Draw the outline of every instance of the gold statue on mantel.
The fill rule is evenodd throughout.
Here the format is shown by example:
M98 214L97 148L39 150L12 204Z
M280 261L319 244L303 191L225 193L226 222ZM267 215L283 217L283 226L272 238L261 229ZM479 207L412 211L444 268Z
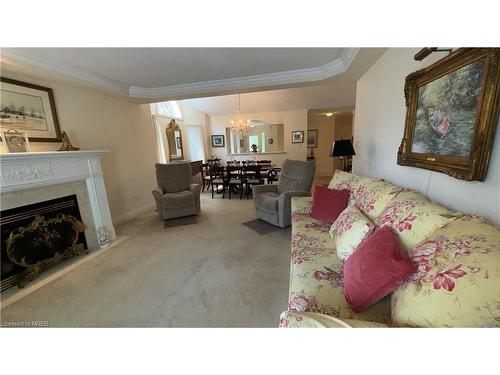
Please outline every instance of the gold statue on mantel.
M64 130L63 132L62 130L61 135L63 141L59 151L77 151L81 149L77 147L74 147L71 143L67 134Z

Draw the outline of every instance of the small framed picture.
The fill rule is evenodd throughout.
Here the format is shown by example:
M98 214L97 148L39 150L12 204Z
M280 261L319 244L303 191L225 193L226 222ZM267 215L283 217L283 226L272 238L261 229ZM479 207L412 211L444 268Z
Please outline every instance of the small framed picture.
M310 148L317 148L318 146L318 130L316 129L312 129L314 130L308 130L307 135L307 147Z
M212 143L212 147L225 147L225 144L224 135L212 135L211 137Z
M292 131L292 136L291 143L303 143L304 141L304 131Z
M9 153L30 152L31 150L27 134L18 132L14 130L8 131L1 131L1 135L4 145L5 151Z

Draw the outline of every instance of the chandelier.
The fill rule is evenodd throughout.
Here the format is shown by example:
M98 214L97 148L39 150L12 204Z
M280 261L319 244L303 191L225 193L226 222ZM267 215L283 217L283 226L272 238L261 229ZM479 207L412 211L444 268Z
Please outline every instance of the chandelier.
M247 135L250 127L249 122L250 124L250 119L245 119L241 116L240 112L241 108L240 103L240 94L238 94L238 110L236 116L236 118L230 121L231 125L231 132L238 134L241 136Z

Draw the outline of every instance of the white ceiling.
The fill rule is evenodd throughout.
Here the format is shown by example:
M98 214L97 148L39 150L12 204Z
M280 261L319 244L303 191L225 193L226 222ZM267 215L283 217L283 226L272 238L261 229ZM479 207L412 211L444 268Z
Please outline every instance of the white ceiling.
M321 66L340 58L346 49L341 48L192 48L34 48L29 51L44 59L48 59L71 65L94 73L129 86L152 88L190 83L248 76Z
M361 49L356 58L345 73L337 75L319 84L274 90L260 91L240 94L241 113L252 113L293 110L300 109L349 109L355 107L356 87L357 81L361 76L381 55L386 49ZM235 114L238 110L238 95L228 95L207 97L184 100L187 104L213 116Z
M121 95L146 101L189 98L247 91L274 89L291 86L318 83L348 72L352 66L361 63L372 65L373 61L362 58L363 52L356 48L6 48L1 50L2 69L18 71L30 66L32 74L43 74L47 72Z

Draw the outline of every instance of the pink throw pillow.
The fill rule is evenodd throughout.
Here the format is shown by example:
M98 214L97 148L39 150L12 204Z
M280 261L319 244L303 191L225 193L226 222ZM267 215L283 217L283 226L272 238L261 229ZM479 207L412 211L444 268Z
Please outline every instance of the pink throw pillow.
M310 214L313 218L324 221L330 222L334 222L347 206L349 197L349 190L339 190L331 189L319 186L315 186L312 206Z
M353 311L358 313L368 308L395 290L411 275L418 271L402 247L396 235L390 227L377 228L367 239L365 239L346 261L344 267L344 293L346 300Z

